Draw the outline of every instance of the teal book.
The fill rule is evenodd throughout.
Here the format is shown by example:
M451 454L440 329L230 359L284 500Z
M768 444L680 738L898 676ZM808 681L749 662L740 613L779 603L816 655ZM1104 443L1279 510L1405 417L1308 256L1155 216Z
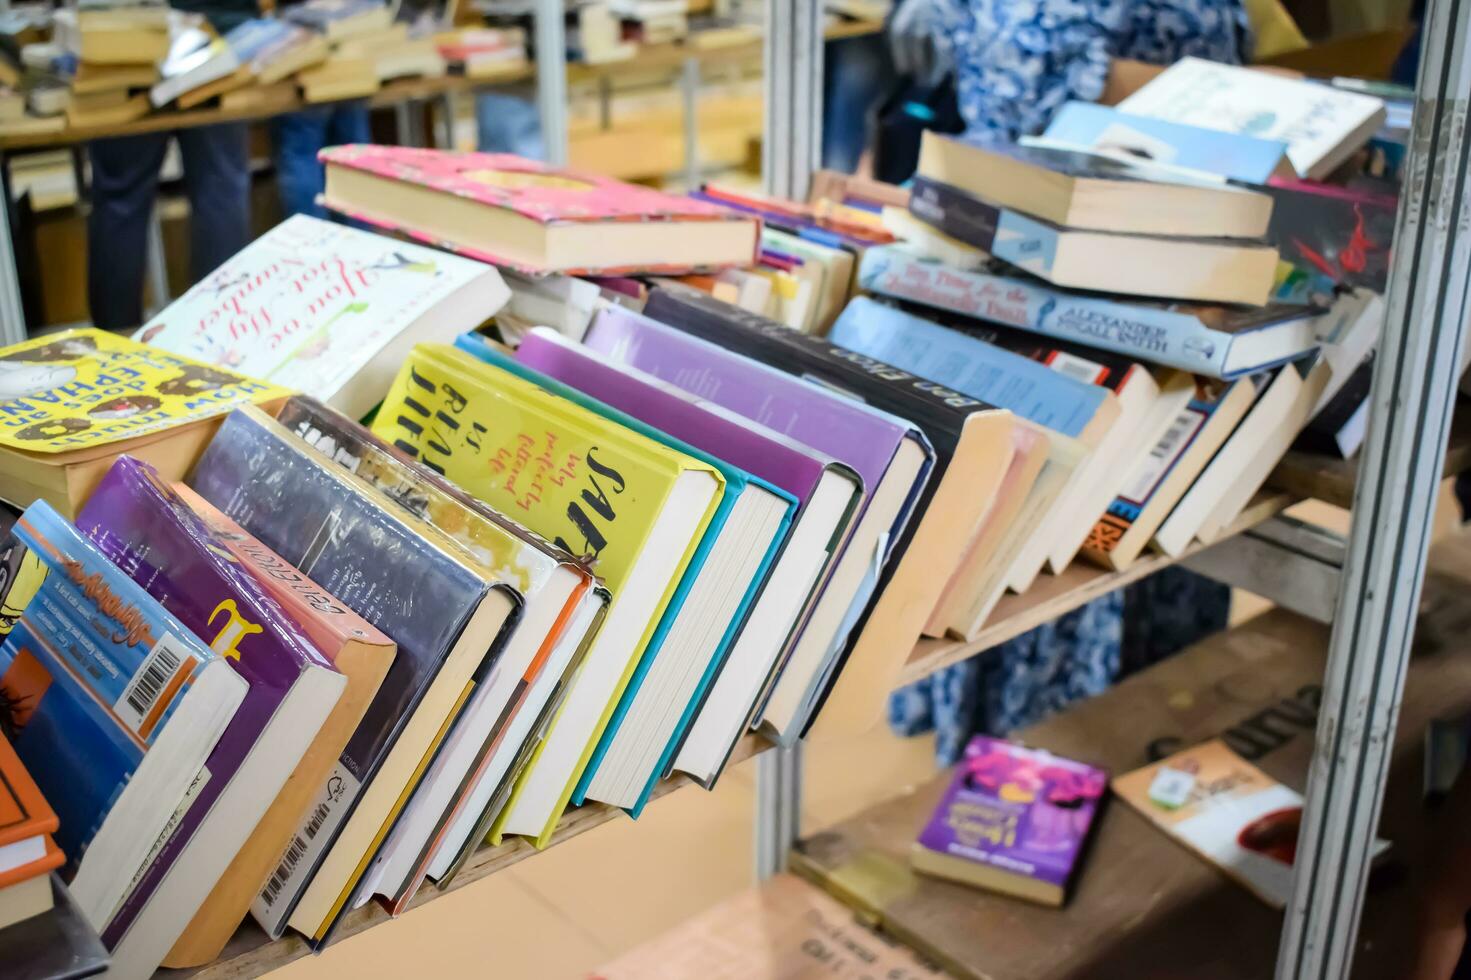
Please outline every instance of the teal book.
M668 767L739 635L787 536L798 505L795 496L676 437L643 418L636 417L501 352L480 335L463 334L456 345L475 356L668 447L715 467L726 480L724 495L623 696L599 742L571 800L578 805L590 799L621 807L636 817Z

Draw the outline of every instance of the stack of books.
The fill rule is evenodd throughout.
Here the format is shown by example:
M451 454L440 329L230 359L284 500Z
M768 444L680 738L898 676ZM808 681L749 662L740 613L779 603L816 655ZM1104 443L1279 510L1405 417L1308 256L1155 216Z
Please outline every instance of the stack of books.
M151 109L148 93L161 77L160 68L170 53L174 30L187 30L164 3L126 4L111 5L86 5L56 12L53 23L53 40L68 57L61 78L69 83L65 112L67 126L116 125L140 118Z
M1234 290L1264 300L1272 288L1271 199L1251 192L1079 174L1029 152L929 146L906 243L881 227L892 188L819 208L717 190L685 199L504 155L347 145L325 151L327 205L397 237L296 217L252 244L128 339L76 331L0 349L0 496L25 509L7 546L47 575L0 597L19 620L0 652L0 683L37 701L15 748L57 810L70 887L125 977L209 962L248 913L273 937L292 929L320 949L350 910L374 901L397 915L423 887L447 887L478 847L519 835L545 847L569 807L598 801L639 815L660 779L678 773L711 787L749 729L781 742L869 728L921 635L976 635L999 597L1085 556L1120 568L1151 543L1171 553L1223 531L1337 379L1371 347L1372 303L1351 292L1332 306L1242 309L1200 302ZM1128 279L1194 304L1073 290L1091 264L948 266L926 253L933 187L964 212L1101 240L1085 257L1144 248L1194 264ZM809 292L799 329L720 296L781 260ZM70 672L60 637L82 634L102 672ZM938 172L942 153L970 154L973 165Z
M314 30L324 38L328 49L323 61L297 75L305 100L310 102L367 96L389 79L411 76L440 76L446 73L446 64L430 35L410 36L408 23L394 20L393 10L380 0L309 0L290 9L286 17L296 24Z

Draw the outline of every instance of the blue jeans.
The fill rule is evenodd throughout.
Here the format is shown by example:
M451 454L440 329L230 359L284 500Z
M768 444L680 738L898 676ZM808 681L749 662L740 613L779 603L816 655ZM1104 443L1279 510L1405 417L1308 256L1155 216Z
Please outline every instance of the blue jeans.
M246 124L240 122L168 132L98 140L89 145L92 179L92 207L88 223L88 300L94 324L101 329L119 330L140 326L149 224L157 194L159 173L170 137L177 138L182 155L185 187L190 206L191 276L197 282L250 242L249 174Z
M276 158L277 184L284 215L306 214L320 218L328 217L327 211L316 202L324 188L324 168L316 156L325 147L350 143L372 143L369 110L364 102L312 107L275 117L270 123Z
M822 167L846 173L854 172L869 141L870 117L875 108L889 93L895 79L886 41L882 33L827 42L825 48L822 145Z
M476 96L475 104L478 135L478 149L484 152L510 153L535 160L545 160L545 148L541 130L540 116L534 103L530 99L511 94L495 93L483 93Z

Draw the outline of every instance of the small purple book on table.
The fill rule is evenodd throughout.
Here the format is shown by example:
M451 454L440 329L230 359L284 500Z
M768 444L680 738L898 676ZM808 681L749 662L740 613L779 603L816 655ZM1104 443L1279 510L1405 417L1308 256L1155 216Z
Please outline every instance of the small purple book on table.
M815 600L819 583L836 558L863 500L862 481L850 467L789 437L629 365L605 358L543 326L528 333L515 355L517 360L794 495L800 506L782 552L775 561L743 631L671 763L708 788L721 769L735 743L748 726L760 696L800 634L800 618ZM599 313L596 323L641 317L626 311L611 309Z
M942 800L913 847L912 862L916 870L1049 905L1062 905L1109 778L1105 770L986 736L973 737Z

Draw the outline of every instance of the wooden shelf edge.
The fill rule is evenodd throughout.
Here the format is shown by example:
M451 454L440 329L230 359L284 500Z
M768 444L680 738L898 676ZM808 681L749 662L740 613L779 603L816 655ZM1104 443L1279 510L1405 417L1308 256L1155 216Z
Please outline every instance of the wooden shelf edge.
M898 676L896 687L903 687L1051 621L1091 601L1188 558L1210 546L1196 541L1177 558L1155 553L1146 554L1124 571L1108 571L1078 560L1059 576L1043 574L1026 593L1004 597L980 634L969 640L922 638ZM1301 499L1290 493L1268 491L1258 495L1226 529L1220 539L1236 535L1281 512Z
M248 918L218 959L205 966L188 970L159 970L155 980L242 980L263 975L310 954L312 950L301 937L293 933L273 942ZM426 883L409 906L410 911L536 855L539 851L526 839L514 838L497 847L483 847L469 860L447 889L441 890ZM602 804L589 804L568 810L553 835L549 848L561 844L620 816L623 810ZM334 941L340 941L392 918L376 902L350 912L338 928ZM748 734L738 743L728 764L728 769L772 747L762 736ZM661 782L654 790L650 803L694 783L686 777L678 776Z

